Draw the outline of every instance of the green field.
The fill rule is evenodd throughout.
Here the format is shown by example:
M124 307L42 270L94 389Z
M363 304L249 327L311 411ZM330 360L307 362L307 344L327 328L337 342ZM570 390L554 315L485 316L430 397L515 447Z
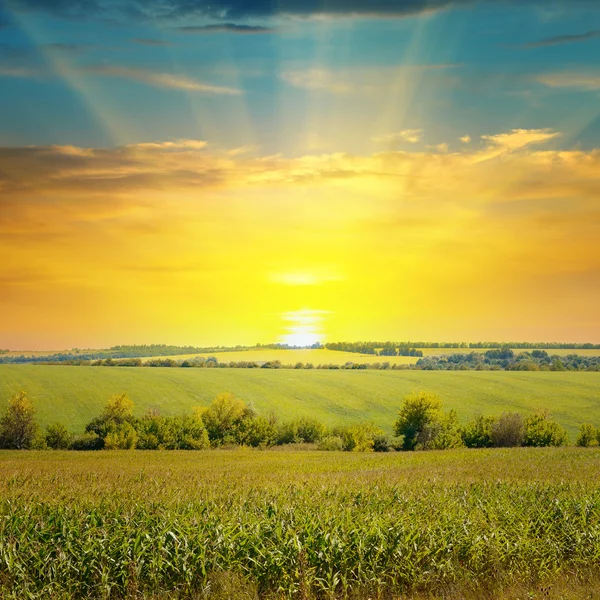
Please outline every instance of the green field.
M141 451L58 452L0 451L0 597L16 599L119 598L246 600L260 598L301 600L435 598L450 600L515 599L565 600L598 598L600 583L600 449L555 448L499 450L455 450L415 453L369 454L274 451L145 452Z
M230 369L208 369L0 365L0 407L16 390L27 390L37 409L41 425L60 420L74 433L81 432L87 422L100 413L107 399L114 394L126 391L134 401L136 414L141 415L150 408L156 408L166 415L188 413L194 406L208 405L219 392L229 391L239 396L264 415L272 411L284 419L313 415L331 425L371 420L390 433L403 397L411 392L423 389L438 393L446 409L456 409L462 421L469 419L476 413L497 415L506 410L528 412L541 408L549 409L556 420L566 427L573 441L579 425L586 420L600 426L600 373L594 372L379 371Z

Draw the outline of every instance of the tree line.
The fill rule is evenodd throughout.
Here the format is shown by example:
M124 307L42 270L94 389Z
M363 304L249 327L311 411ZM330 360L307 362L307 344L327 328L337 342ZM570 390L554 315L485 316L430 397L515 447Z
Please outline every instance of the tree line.
M214 356L205 357L199 356L189 359L153 358L145 360L138 358L117 359L109 358L91 361L83 359L59 362L39 361L41 365L51 365L99 366L108 367L229 368L296 369L325 369L330 370L345 369L362 370L366 369L377 370L493 370L516 371L600 371L600 356L587 356L571 354L565 356L551 355L544 350L536 350L515 354L511 348L498 348L482 353L471 352L421 358L414 364L394 364L387 361L378 361L371 363L347 362L343 364L328 363L315 365L309 362L297 362L293 364L285 364L278 360L261 362L251 361L220 361Z
M423 356L422 348L445 349L451 348L464 349L496 349L506 347L514 349L532 350L539 349L543 350L562 349L576 350L581 349L600 349L600 344L584 343L512 342L508 343L492 342L398 342L388 341L382 342L344 342L316 343L309 346L294 346L280 343L266 344L257 344L253 346L216 346L204 347L157 344L135 345L116 345L107 349L85 350L74 348L68 352L59 352L43 356L25 355L0 356L0 364L17 363L45 363L50 362L73 363L81 361L151 357L162 357L174 355L209 353L214 352L232 352L259 349L292 350L301 348L334 350L367 355L386 356ZM10 350L0 350L0 355L8 354Z
M505 412L498 416L478 416L463 425L459 421L456 411L443 412L441 399L433 393L422 391L405 396L393 428L395 436L388 437L381 428L370 422L330 428L316 418L304 417L289 421L280 421L274 413L264 417L232 393L221 393L206 407L197 407L190 415L164 416L152 409L140 418L133 415L134 404L125 392L111 397L100 414L91 420L81 435L73 435L62 423L56 422L41 430L35 419L35 408L23 390L11 398L4 414L0 419L0 449L60 449L83 450L137 449L144 450L196 450L245 446L258 448L302 444L321 450L376 452L445 449L532 446L536 447L565 445L568 441L566 430L553 420L547 411L541 410L526 416L516 412ZM583 423L575 445L586 447L600 444L600 430L589 423Z

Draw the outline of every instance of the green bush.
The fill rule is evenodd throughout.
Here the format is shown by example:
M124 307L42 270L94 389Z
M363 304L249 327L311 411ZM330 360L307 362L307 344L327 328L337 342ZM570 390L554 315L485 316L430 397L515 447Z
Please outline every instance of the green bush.
M474 420L466 424L461 430L462 439L465 446L469 448L486 448L492 446L492 428L497 419L493 417L485 417L482 415L477 415Z
M419 441L419 435L423 436L427 427L441 418L441 401L437 395L423 391L419 391L404 398L404 402L397 419L395 423L395 432L397 436L403 435L403 450L414 450L419 443L423 443L424 440Z
M82 435L74 436L69 448L72 450L87 451L96 450L100 450L104 448L104 440L96 434L88 433Z
M39 446L38 433L38 426L35 420L35 409L28 398L26 391L20 391L10 398L5 413L0 419L0 448L13 449L28 449L34 446Z
M441 414L439 418L427 424L421 433L418 435L416 449L428 450L429 449L437 449L439 450L457 448L464 446L463 441L456 411L453 410L446 414Z
M525 432L523 442L524 446L542 447L551 446L561 446L567 444L567 433L559 424L551 420L547 411L540 411L528 417L525 422Z
M393 449L390 444L390 441L388 437L384 435L376 435L373 441L373 452L388 452Z
M68 449L71 444L73 436L62 423L55 422L47 426L46 429L45 442L48 448L55 449Z
M585 423L581 425L579 434L576 441L576 445L582 447L588 447L599 443L598 437L600 434L600 429L598 432L591 423Z
M343 451L343 441L341 437L335 435L331 435L323 438L319 443L317 447L318 450L327 451Z

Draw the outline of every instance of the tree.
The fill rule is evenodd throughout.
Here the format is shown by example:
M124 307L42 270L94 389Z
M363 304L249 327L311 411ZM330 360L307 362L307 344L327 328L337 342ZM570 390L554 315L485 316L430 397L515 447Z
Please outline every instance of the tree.
M9 401L5 414L0 419L0 448L21 449L26 449L31 448L35 441L38 433L38 426L35 420L35 409L28 398L26 391L19 391Z
M567 433L559 424L551 420L548 411L541 410L528 417L525 422L525 432L523 445L528 446L542 447L547 446L560 446L566 444L567 440Z
M403 406L399 412L398 418L395 424L395 434L404 436L403 445L403 450L415 450L419 440L419 435L422 435L426 427L441 419L441 401L437 395L424 391L420 391L405 397Z

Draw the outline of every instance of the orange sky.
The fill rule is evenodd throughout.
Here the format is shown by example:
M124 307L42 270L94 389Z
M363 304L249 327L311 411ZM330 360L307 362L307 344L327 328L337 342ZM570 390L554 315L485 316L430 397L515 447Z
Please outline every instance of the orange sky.
M545 130L514 130L474 140L449 153L444 146L424 150L386 151L369 155L329 154L292 158L262 155L252 148L224 150L191 139L99 149L60 146L0 148L0 169L11 174L0 187L0 348L25 349L96 347L124 343L239 344L370 339L584 341L600 342L598 307L600 280L599 230L600 150L560 151L560 132Z

